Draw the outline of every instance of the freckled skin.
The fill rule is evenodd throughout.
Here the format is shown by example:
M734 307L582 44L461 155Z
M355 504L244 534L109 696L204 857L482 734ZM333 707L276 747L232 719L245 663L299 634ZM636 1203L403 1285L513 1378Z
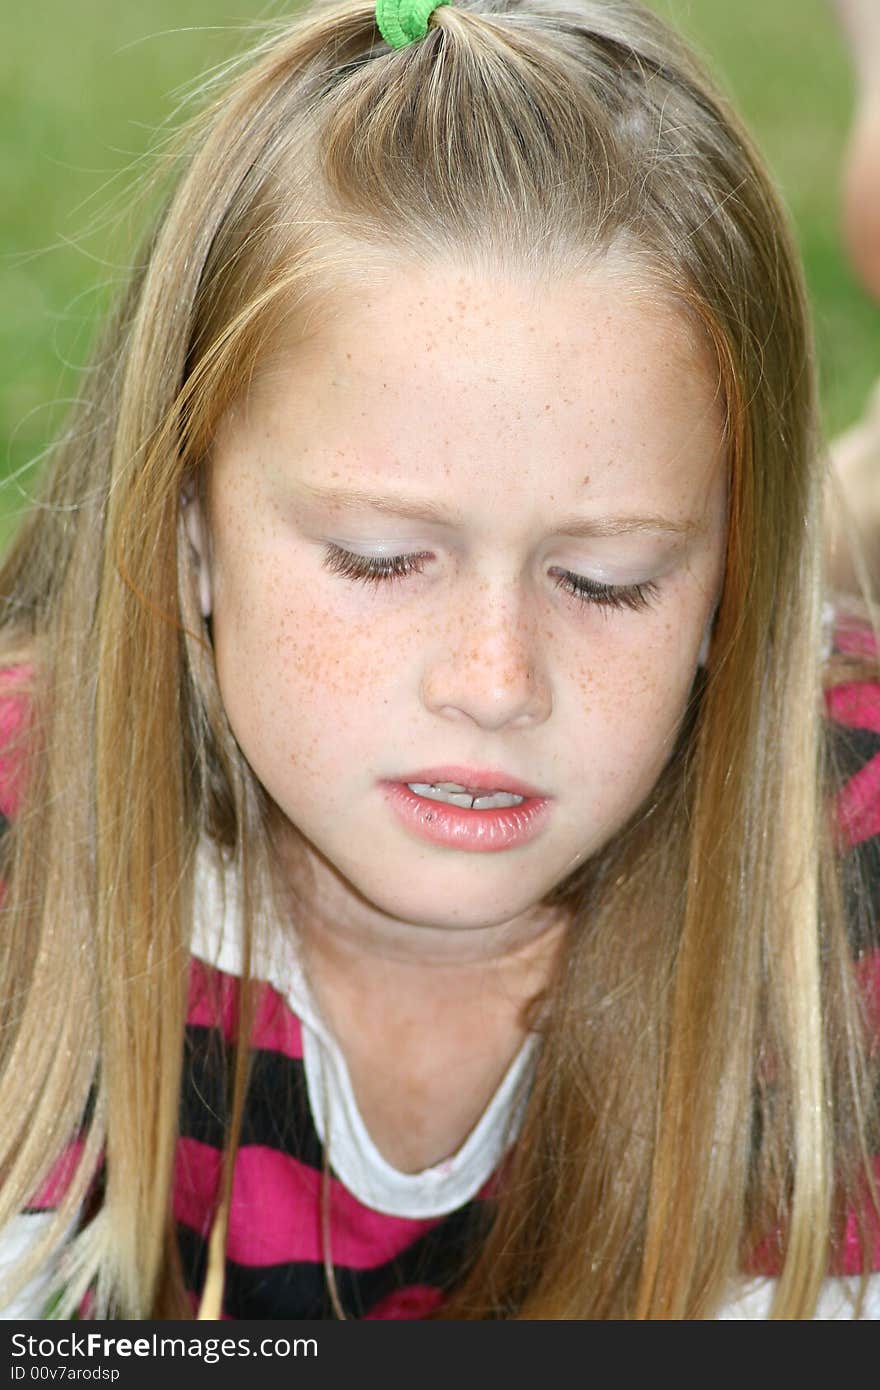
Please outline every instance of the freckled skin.
M447 951L450 961L531 939L546 894L578 863L601 847L644 799L668 758L694 676L700 644L722 582L726 481L713 373L681 319L600 272L547 290L440 268L430 275L402 270L371 299L366 297L256 386L220 428L209 477L207 518L192 511L190 532L199 551L205 523L211 530L210 596L218 677L229 720L244 753L284 818L306 837L315 871L316 908L366 950ZM481 854L426 844L403 829L387 808L380 781L446 763L503 768L553 797L552 816L539 838L508 852ZM454 527L314 504L299 491L302 483L400 495L457 510ZM574 539L558 535L561 517L649 514L698 523L700 530L673 554L656 532ZM423 572L374 586L330 572L323 562L329 541L366 556L429 553ZM618 586L657 580L658 598L640 612L589 605L556 585L564 569Z

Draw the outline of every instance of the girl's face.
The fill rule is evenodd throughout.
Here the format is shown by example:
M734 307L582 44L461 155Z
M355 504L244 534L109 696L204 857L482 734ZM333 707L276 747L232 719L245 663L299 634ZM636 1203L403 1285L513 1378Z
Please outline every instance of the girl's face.
M210 606L220 692L240 748L282 814L304 837L318 878L350 925L373 931L385 924L467 930L525 921L557 883L608 841L648 795L673 748L722 581L726 485L716 379L684 318L603 271L547 290L440 269L428 276L408 270L348 307L329 330L272 363L220 430L210 472L207 517L187 506L189 533L201 562L203 606ZM452 783L516 805L448 805L426 787Z

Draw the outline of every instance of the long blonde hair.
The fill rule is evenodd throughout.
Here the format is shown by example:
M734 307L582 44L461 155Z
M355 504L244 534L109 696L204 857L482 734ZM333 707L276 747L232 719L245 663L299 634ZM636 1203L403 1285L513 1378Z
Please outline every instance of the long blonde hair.
M682 43L651 13L629 0L467 0L435 10L426 39L394 52L381 41L369 0L339 0L276 26L211 99L171 158L177 179L126 296L97 349L89 394L59 444L39 503L2 567L6 661L24 661L29 717L20 808L6 839L2 945L4 1027L0 1044L0 1225L23 1206L81 1125L87 1142L45 1249L67 1230L104 1155L103 1191L95 1213L68 1250L66 1309L91 1285L98 1314L185 1316L170 1210L196 845L207 835L237 859L245 890L247 948L270 880L266 801L226 726L179 510L182 490L201 488L219 418L242 392L280 328L308 334L383 266L458 264L562 281L620 250L656 292L680 307L715 354L731 464L727 569L708 666L695 688L677 749L653 793L624 832L553 894L572 919L565 952L533 1022L544 1033L537 1076L488 1240L445 1310L452 1317L695 1317L714 1313L757 1238L778 1232L781 1266L774 1315L805 1316L812 1310L844 1206L866 1174L876 1132L862 1021L828 821L830 773L823 730L820 654L822 464L804 289L780 204L742 128ZM241 1048L221 1205L228 1195L248 1068Z

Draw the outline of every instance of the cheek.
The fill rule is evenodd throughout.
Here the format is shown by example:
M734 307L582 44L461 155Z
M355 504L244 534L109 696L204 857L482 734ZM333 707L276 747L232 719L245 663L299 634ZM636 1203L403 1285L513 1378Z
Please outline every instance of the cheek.
M607 786L616 788L614 795L630 800L647 794L671 755L685 713L696 670L696 652L691 660L692 641L682 649L677 625L670 623L646 641L644 624L639 624L637 641L594 641L570 666L573 676L569 689L572 702L571 723L581 731L575 738L580 765L591 769Z
M292 566L289 554L273 563L272 556L235 546L223 548L217 568L213 628L218 683L229 722L245 755L263 781L272 768L297 764L301 772L317 771L335 747L351 746L351 734L382 717L401 678L393 657L401 647L385 629L379 638L376 620L355 619L307 596L316 589L314 571Z

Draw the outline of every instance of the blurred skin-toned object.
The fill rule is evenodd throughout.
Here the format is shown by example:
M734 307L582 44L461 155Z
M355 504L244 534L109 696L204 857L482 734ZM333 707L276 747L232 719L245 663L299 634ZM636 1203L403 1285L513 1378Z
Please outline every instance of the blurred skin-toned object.
M831 588L839 592L858 594L862 589L855 553L857 548L861 553L874 593L880 593L880 379L878 379L859 421L830 444L832 465L829 516L828 580Z
M845 245L853 267L867 289L880 303L880 0L835 0L835 6L850 50L857 87L855 108L844 166L841 218Z
M833 0L849 50L856 84L856 101L844 162L841 195L841 227L844 244L853 269L866 289L880 303L880 0ZM880 382L878 378L861 419L831 444L833 468L832 487L843 495L832 496L829 537L829 580L834 589L853 592L860 588L854 549L861 548L875 592L880 592Z

